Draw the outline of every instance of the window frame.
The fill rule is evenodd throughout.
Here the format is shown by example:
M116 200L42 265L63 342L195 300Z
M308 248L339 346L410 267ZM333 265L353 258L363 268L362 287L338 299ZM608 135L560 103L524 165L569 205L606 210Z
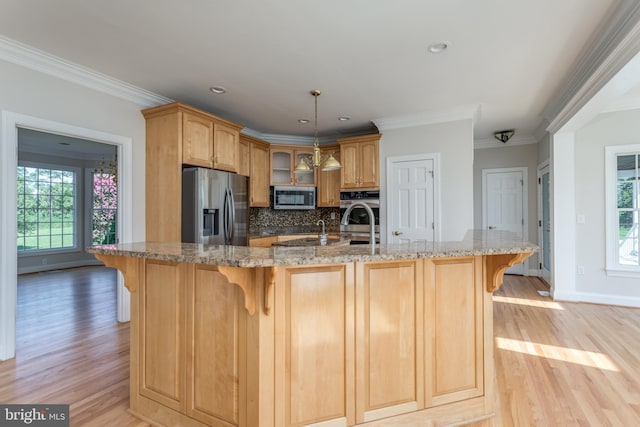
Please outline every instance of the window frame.
M618 248L619 244L619 237L617 197L617 157L623 155L640 155L640 144L631 144L627 145L605 146L605 203L606 241L606 261L605 272L609 276L640 278L640 265L634 266L620 264Z
M23 167L73 172L74 176L75 191L73 197L73 213L74 217L73 224L74 233L73 238L73 246L58 248L23 250L16 250L18 257L40 256L52 254L58 254L80 252L80 246L81 220L78 215L80 214L80 205L81 201L80 194L82 190L82 168L68 165L28 161L18 161L17 167ZM17 203L16 205L16 216L17 214ZM16 179L17 177L17 168L16 169Z

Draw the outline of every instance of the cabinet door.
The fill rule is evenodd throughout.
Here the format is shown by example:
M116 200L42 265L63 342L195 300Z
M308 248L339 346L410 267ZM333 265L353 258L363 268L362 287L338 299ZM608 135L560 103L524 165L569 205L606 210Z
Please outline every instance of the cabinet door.
M292 167L293 159L293 150L276 148L278 149L271 148L270 152L271 156L271 185L293 185Z
M341 173L341 188L349 189L352 188L358 188L359 184L358 180L359 174L359 148L358 143L346 143L340 145L340 154L342 166Z
M238 174L245 176L250 176L250 145L249 141L243 140L245 139L240 138L239 143L239 151Z
M339 207L340 203L340 184L341 170L329 171L323 171L319 170L317 179L318 189L318 207ZM332 153L336 160L340 161L340 153L337 147L331 150L326 150L324 154L328 154Z
M250 166L251 170L250 175L250 201L249 205L252 207L270 207L269 181L269 167L270 163L269 158L269 148L260 144L252 143L250 149Z
M185 376L185 289L184 285L187 275L186 264L155 260L145 260L145 278L139 291L139 323L145 326L139 329L138 344L138 386L140 394L170 408L184 413L186 407L185 392L186 385L184 380Z
M315 171L313 166L311 172L298 173L294 173L294 185L299 186L315 186ZM309 159L312 155L312 152L307 150L295 150L294 155L294 167L298 164L301 158L305 158Z
M421 322L416 322L422 310L422 274L420 261L361 263L356 264L356 301L363 303L357 306L356 317L356 421L360 423L423 409L423 384L422 380L423 348L424 342Z
M243 306L243 299L239 287L230 283L214 266L195 265L193 278L187 288L187 415L209 425L239 425L239 402L244 372L241 363L245 350L246 311Z
M359 181L359 187L368 188L375 188L379 187L379 144L377 140L375 141L365 142L361 142L359 147L360 155L359 165L357 169L359 172L358 183Z
M189 165L213 168L213 121L187 113L183 113L183 163Z
M213 167L216 169L224 170L232 172L238 172L238 156L239 132L234 128L218 123L214 123L213 156Z
M354 390L354 301L353 264L339 265L329 265L279 268L274 294L276 311L275 326L275 425L279 427L290 427L327 422L321 425L355 425L353 396Z
M425 259L425 282L427 286L425 294L425 310L424 323L426 340L425 351L425 403L427 407L463 400L482 395L484 390L483 315L482 257L464 257L460 258Z

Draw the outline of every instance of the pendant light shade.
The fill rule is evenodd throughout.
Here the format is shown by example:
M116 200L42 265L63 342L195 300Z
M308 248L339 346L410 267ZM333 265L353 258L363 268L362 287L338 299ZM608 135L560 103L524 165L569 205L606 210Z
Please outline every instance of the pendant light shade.
M333 156L333 152L325 156L322 155L319 147L317 133L318 135L317 122L318 124L317 115L317 102L318 96L322 93L318 90L313 90L309 92L315 99L315 114L313 146L313 155L302 155L294 169L294 173L303 173L312 172L315 168L319 168L323 171L333 171L341 168L341 164Z

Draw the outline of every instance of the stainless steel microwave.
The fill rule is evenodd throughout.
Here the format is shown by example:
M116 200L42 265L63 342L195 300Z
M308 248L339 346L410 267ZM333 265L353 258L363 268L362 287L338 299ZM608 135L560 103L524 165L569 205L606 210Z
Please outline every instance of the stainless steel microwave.
M310 210L315 209L316 203L316 187L279 186L273 186L273 208L277 210Z

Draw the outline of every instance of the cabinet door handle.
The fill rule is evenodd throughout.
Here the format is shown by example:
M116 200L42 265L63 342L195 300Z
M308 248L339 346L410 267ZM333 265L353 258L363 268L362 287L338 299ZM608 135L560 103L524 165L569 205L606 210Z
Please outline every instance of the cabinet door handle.
M489 226L488 228L489 230L493 230L497 228L494 226Z
M398 231L394 231L393 234L395 236L399 236L403 234L403 232Z

